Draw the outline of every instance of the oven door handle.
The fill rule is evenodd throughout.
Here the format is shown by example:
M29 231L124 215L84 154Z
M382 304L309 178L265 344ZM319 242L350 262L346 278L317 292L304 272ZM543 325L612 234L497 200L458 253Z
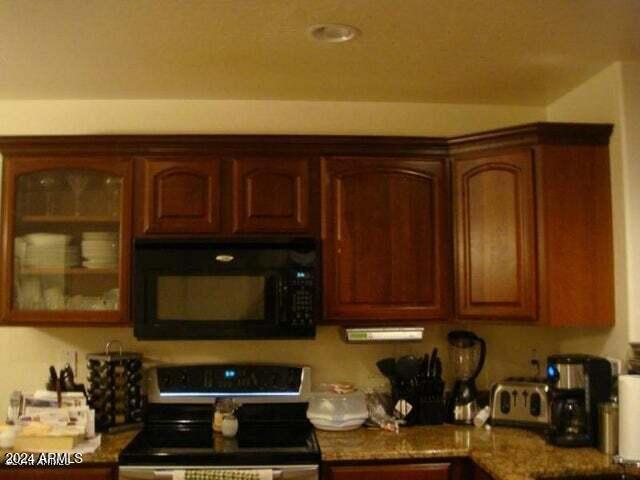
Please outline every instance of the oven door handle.
M126 475L124 478L128 480L172 480L173 478L174 471L170 470L141 470L136 472L128 471L127 470ZM279 480L283 478L283 470L272 470L273 480ZM249 471L251 470L243 470L245 471ZM242 471L243 469L238 469Z

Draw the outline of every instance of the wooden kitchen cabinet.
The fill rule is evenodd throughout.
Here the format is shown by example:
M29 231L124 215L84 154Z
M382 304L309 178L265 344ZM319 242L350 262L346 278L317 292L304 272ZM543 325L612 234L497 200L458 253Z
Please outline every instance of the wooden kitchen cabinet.
M0 467L0 480L117 480L118 476L118 467L114 465L102 466L51 467Z
M403 325L433 319L459 319L529 322L554 326L609 326L614 324L612 220L608 144L612 125L538 123L449 138L282 136L92 136L0 137L3 165L0 315L3 325L91 325L127 323L130 313L131 248L134 236L182 235L243 236L278 234L321 237L324 321L345 325ZM81 246L84 232L109 232L118 240L116 261L86 267L76 260L56 266L38 264L43 252L32 253L27 263L21 238L32 233L70 233L73 245Z
M329 320L344 324L401 321L416 321L448 317L450 297L449 280L447 175L445 161L438 159L411 158L345 157L331 157L322 160L323 243L325 316Z
M214 234L220 232L222 211L221 198L220 159L202 156L186 156L171 156L136 158L136 165L138 189L136 200L139 205L137 233L142 234Z
M487 472L476 464L474 463L472 466L472 476L473 480L493 480L493 477L487 473Z
M472 473L470 462L466 459L435 459L427 462L397 463L380 463L330 464L326 465L324 469L323 480L464 480L470 478Z
M17 467L13 468L9 467L0 467L0 480L117 480L117 466L97 466L79 467L37 467L32 468L26 467Z
M282 157L249 157L233 159L232 199L233 211L233 233L310 233L310 159L295 157L290 158Z
M457 312L460 318L476 318L491 317L536 320L537 314L536 255L533 162L533 152L529 147L495 154L457 158L453 164L453 202L454 220Z
M551 326L610 326L614 324L613 236L608 144L611 125L536 124L516 129L505 129L462 138L452 142L453 164L453 204L455 255L456 314L460 318L498 320L532 320Z
M133 168L129 160L117 156L84 155L73 153L62 155L16 155L9 153L4 157L3 180L2 248L2 289L1 314L3 323L26 325L58 324L63 325L120 324L128 322L131 248L131 216Z

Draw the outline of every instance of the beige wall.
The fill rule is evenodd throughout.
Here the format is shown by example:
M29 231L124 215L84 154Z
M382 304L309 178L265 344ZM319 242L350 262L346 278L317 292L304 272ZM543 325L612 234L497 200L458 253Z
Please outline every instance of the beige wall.
M562 351L584 351L623 359L627 357L631 332L635 331L636 339L640 342L640 298L634 295L634 289L640 279L640 217L640 193L637 187L640 176L640 127L640 65L615 63L547 107L547 120L552 121L583 122L605 122L614 124L614 131L610 144L614 234L616 327L610 330L576 329L560 332Z
M623 154L626 161L624 172L625 178L625 198L626 210L625 214L627 247L627 276L629 288L628 303L629 341L634 342L640 342L640 295L637 295L637 287L640 283L640 139L640 63L624 63L621 65L622 85L621 107L623 114L624 129L622 133L623 143Z
M371 102L324 102L225 100L72 100L50 101L0 101L0 135L65 134L165 133L300 134L430 135L434 136L464 133L541 120L545 115L544 108L478 105L424 104Z

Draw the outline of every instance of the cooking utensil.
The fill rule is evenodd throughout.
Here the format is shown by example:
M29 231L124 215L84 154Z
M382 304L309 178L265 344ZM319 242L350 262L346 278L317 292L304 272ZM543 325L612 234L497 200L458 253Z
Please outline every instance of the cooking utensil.
M425 354L423 358L421 371L421 375L423 380L427 378L429 375L429 354Z
M400 379L410 384L415 384L416 378L420 371L422 363L418 358L412 355L404 356L399 358L396 364L396 368L398 375Z
M395 358L384 358L386 359L379 360L376 364L380 372L386 377L391 380L395 380L397 373L396 366L396 362Z
M438 359L438 349L434 348L432 352L429 367L429 376L431 377L435 377L436 375L436 363Z
M50 366L49 369L49 375L50 373L49 379L46 385L46 389L50 391L56 391L57 389L58 377L57 372L54 366Z
M436 359L435 370L435 378L439 380L441 380L442 376L442 371L443 371L441 359L439 358Z

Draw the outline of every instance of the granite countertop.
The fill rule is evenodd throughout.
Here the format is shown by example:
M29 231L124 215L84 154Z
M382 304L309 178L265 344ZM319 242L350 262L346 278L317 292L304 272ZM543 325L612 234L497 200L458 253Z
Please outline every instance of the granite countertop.
M133 430L115 434L102 434L101 445L94 453L83 455L83 464L90 463L101 463L110 464L117 463L119 454L133 438L137 434L139 430ZM4 449L0 449L0 464L4 464L6 455L12 450Z
M591 448L560 448L547 445L542 437L526 430L498 427L489 430L450 425L420 426L401 429L399 434L384 431L361 428L350 432L329 432L315 430L322 453L322 460L328 462L384 460L404 460L455 457L469 458L496 480L526 480L544 477L554 477L581 474L596 474L620 472L620 468L611 464L611 458ZM84 455L83 463L117 463L119 454L138 432L136 430L115 434L103 434L101 447L94 453ZM4 462L5 455L9 450L0 449L0 463Z
M442 425L438 426L419 426L401 429L399 434L378 430L360 429L349 432L317 432L323 460L328 462L413 459L424 459L440 457L468 457L496 480L520 480L580 474L595 474L621 472L620 467L611 464L611 458L592 448L560 448L547 445L542 437L526 430L498 427L488 430L462 426Z

